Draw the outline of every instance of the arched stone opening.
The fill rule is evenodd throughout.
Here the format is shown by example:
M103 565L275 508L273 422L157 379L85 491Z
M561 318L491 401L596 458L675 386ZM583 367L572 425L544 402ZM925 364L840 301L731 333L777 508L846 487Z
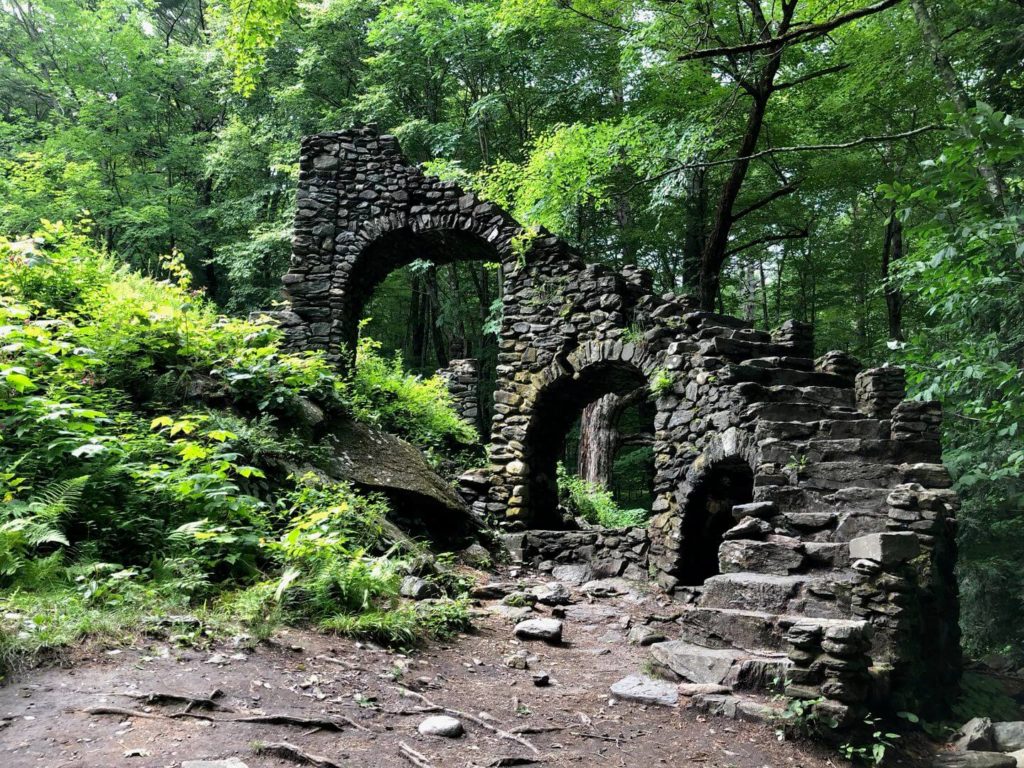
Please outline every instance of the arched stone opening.
M457 262L499 262L502 254L482 236L471 230L453 228L417 229L407 225L381 232L364 246L348 268L345 284L345 299L339 317L346 346L353 348L357 337L359 324L378 287L393 273L417 261L428 262L436 267ZM446 357L468 356L465 350L460 354L451 354L454 350L445 352Z
M681 511L682 519L679 582L685 586L698 586L719 573L719 550L726 532L735 525L732 509L736 505L750 503L753 499L754 474L747 462L738 455L717 460L699 475Z
M566 525L558 511L557 464L563 455L567 436L586 406L608 394L624 396L647 386L647 378L642 370L632 363L615 360L595 363L584 368L573 375L567 374L554 380L538 394L526 436L524 454L529 470L525 479L525 506L529 511L527 518L531 527L555 529Z

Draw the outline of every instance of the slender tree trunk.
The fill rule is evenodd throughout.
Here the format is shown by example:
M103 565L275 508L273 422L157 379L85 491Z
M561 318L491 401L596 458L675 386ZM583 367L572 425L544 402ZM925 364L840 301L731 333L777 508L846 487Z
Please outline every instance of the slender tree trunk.
M894 280L892 265L904 256L904 242L901 222L892 214L886 228L883 250L882 269L883 287L886 303L889 334L889 339L903 342L902 315L904 300L902 293Z
M973 104L962 82L945 52L941 34L928 8L925 0L911 0L912 9L923 39L930 51L934 65L958 113L965 115ZM995 169L983 163L979 163L978 170L984 179L989 193L996 205L1002 209L1006 191L1005 181Z
M743 136L736 152L737 159L731 166L729 174L719 194L712 225L701 256L698 296L702 309L713 310L719 292L721 271L728 256L729 238L733 223L733 208L745 180L751 161L747 159L756 149L761 133L768 103L774 89L774 80L781 62L782 52L781 48L770 52L759 74L756 85L750 92L752 99Z
M697 289L700 282L700 274L701 254L704 250L708 199L706 181L706 169L694 170L689 180L685 206L685 227L682 270L683 285L690 291Z
M435 354L437 367L446 367L449 361L445 339L444 330L441 324L441 317L442 311L439 287L436 268L430 268L425 275L430 322L429 331Z

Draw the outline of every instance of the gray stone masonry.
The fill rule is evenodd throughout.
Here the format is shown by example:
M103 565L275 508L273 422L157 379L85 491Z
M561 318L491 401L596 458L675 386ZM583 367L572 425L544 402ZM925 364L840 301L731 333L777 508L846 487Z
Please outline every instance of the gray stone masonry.
M505 212L450 183L430 177L404 159L395 139L365 126L303 140L291 269L283 278L289 308L276 314L291 343L346 364L365 302L388 273L414 260L483 260L501 263L503 306L487 465L462 475L459 491L476 512L515 533L522 560L556 566L593 560L618 573L649 574L683 604L674 647L657 652L680 670L712 663L729 685L758 687L782 669L792 695L824 698L843 719L898 700L903 708L925 714L930 704L947 700L959 676L960 660L955 583L955 497L940 459L941 411L936 403L904 402L904 372L893 366L866 370L846 352L828 352L814 360L812 327L792 320L770 334L740 319L701 311L685 296L653 293L650 273L585 264L565 243L545 232L528 233ZM654 410L654 498L649 526L644 534L556 530L565 527L558 509L555 466L568 432L584 405L605 394L631 392L639 383L648 386ZM447 371L461 413L469 418L472 386L468 371ZM874 534L900 534L894 538L859 541Z

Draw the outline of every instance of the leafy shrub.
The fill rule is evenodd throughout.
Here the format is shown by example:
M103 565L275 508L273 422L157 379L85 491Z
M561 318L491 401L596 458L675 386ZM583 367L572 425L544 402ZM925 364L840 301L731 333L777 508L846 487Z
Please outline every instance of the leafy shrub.
M422 447L434 449L473 445L479 440L474 428L460 418L453 408L447 387L439 376L424 378L407 374L398 355L389 360L380 354L380 344L369 338L361 337L358 344L355 369L347 396L356 416L397 434Z
M65 593L81 617L57 613L52 621L68 621L68 631L16 631L16 647L31 648L71 639L96 622L96 610L119 614L129 625L132 611L207 601L236 612L264 637L281 618L311 621L402 644L444 632L465 619L465 610L441 601L435 607L405 605L398 593L405 564L391 542L382 498L357 494L350 486L290 478L285 467L324 465L327 448L308 441L303 414L311 401L330 415L347 412L377 423L430 450L475 443L476 434L456 416L441 380L408 376L397 362L385 360L373 340L363 339L355 372L343 379L319 353L294 354L282 348L282 333L267 321L223 318L193 286L180 254L162 260L159 279L132 273L89 245L83 234L57 224L44 224L30 243L0 243L0 558L0 579L16 593ZM1 603L17 611L12 597Z
M621 528L641 525L646 521L647 513L644 509L622 509L615 500L611 492L595 484L589 483L574 475L569 474L563 464L559 463L557 480L560 500L589 523L609 528Z

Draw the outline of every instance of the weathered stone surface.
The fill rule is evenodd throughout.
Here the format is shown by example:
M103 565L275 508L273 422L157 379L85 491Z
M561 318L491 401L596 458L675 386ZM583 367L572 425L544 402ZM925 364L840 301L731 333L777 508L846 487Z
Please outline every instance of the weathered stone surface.
M464 523L469 520L467 507L451 488L430 466L421 452L409 443L371 426L352 420L334 426L332 432L335 445L330 471L332 475L372 489L395 494L404 499L410 497L417 500L420 506L416 511L421 515L430 510L440 518L437 522L443 525L445 521L459 520Z
M549 606L566 605L571 602L571 596L567 588L561 582L555 581L531 589L538 603Z
M799 543L789 542L785 543L772 541L728 540L721 545L719 552L719 561L721 572L726 573L750 571L759 573L788 574L799 570L804 560L804 556L799 550Z
M230 758L214 760L186 760L181 763L181 768L248 768L247 764L236 758L232 757Z
M528 619L517 624L515 628L515 635L521 639L540 640L550 643L559 643L562 639L563 623L556 619L540 618L542 619Z
M993 724L989 718L977 717L968 721L958 729L952 740L958 750L977 750L984 751L991 750L993 746Z
M610 686L611 693L615 698L645 704L664 706L675 706L678 701L678 694L676 684L639 674L634 674L617 681Z
M934 758L932 762L933 768L1016 768L1017 762L1013 756L1004 753L981 751L968 751L966 752L952 752L942 753Z
M652 656L656 663L686 681L697 683L721 684L728 676L739 657L735 651L724 649L714 649L706 648L681 641L660 642L651 646Z
M689 697L703 695L725 694L730 692L732 689L725 685L710 683L695 683L683 682L678 684L677 689L679 695Z
M1004 752L1012 752L1024 749L1024 721L1010 721L1008 722L996 722L992 724L992 741L995 749Z
M428 736L435 736L449 738L459 738L464 732L464 728L460 720L451 716L443 715L436 715L427 718L418 725L417 729L420 734Z
M434 585L424 579L414 576L406 576L402 581L400 587L400 594L411 599L420 600L432 597L436 595L437 591Z
M628 637L629 642L641 646L647 646L668 640L666 636L663 632L646 625L639 625L631 628Z
M894 532L892 533L875 533L853 539L849 543L850 558L854 560L861 559L871 560L884 565L893 565L916 557L920 550L919 538L913 532Z

